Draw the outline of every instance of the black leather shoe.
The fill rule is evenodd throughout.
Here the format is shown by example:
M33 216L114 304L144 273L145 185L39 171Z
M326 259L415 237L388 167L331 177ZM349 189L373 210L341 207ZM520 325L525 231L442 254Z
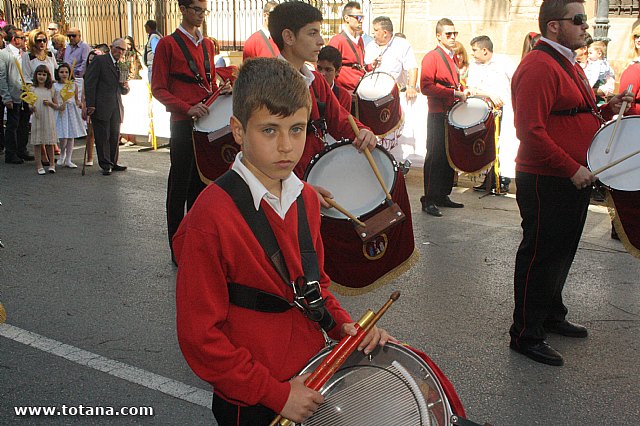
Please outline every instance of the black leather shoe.
M450 199L449 196L444 196L440 201L435 203L436 205L440 207L457 208L463 208L465 204L455 202Z
M613 224L613 222L611 228L611 232L610 236L612 240L613 239L620 241L620 238Z
M117 164L112 167L112 171L116 172L119 171L125 171L127 168L127 166L123 166Z
M112 169L110 168L105 168L107 169L102 169L102 174L105 175L110 175L112 173Z
M6 157L5 159L5 163L12 164L23 164L24 162L24 160L16 156L12 157Z
M434 204L433 203L429 203L423 208L423 212L424 211L430 215L437 217L441 217L443 216L441 212L438 207Z
M24 153L22 154L18 154L18 157L25 161L34 161L35 159L36 158L32 155L28 153Z
M473 187L473 190L477 192L486 192L486 187L484 182L483 184L476 186Z
M544 324L544 328L546 332L550 333L557 334L567 337L582 338L586 338L588 334L587 328L581 325L574 324L568 321L562 321L564 322L559 322Z
M526 356L534 361L545 364L555 366L562 366L564 363L562 355L554 349L545 341L526 346L522 345L520 346L511 340L510 348L515 351Z

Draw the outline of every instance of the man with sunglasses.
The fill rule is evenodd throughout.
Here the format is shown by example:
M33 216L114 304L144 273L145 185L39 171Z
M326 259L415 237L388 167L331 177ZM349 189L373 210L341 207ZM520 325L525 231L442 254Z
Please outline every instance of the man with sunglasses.
M344 6L342 15L344 20L341 33L333 36L328 44L338 49L342 56L342 66L340 74L336 78L336 82L350 93L354 91L360 80L365 73L364 62L364 43L361 36L362 32L362 24L364 17L360 3L351 1Z
M64 57L64 61L70 65L72 65L75 59L74 77L81 78L84 76L86 70L87 58L91 49L89 45L81 39L81 33L79 29L74 26L67 31L67 36L69 39L69 43L65 50Z
M166 208L168 235L172 258L174 263L172 239L185 214L185 206L188 211L205 185L200 178L194 155L192 136L193 120L208 115L210 109L202 102L218 89L215 78L215 52L214 43L203 35L199 29L209 13L207 6L208 2L203 0L179 0L179 6L182 17L181 24L172 35L163 37L158 43L153 61L152 88L153 96L161 102L171 114L170 136L171 164L168 180ZM221 90L221 94L230 92L230 86ZM208 70L205 64L205 57L209 63Z
M542 36L532 51L523 58L512 79L512 96L517 136L521 141L516 162L517 201L522 219L523 237L516 256L514 279L515 306L510 334L510 348L540 363L557 366L563 365L563 357L545 341L547 332L575 338L586 338L588 334L586 327L569 322L566 318L568 310L563 302L562 291L579 244L587 213L592 183L598 179L586 168L586 155L594 135L603 123L602 115L608 118L619 112L623 100L630 101L631 97L626 94L615 95L609 103L599 108L582 69L576 62L574 50L584 46L588 26L583 0L547 0L542 3L539 14L539 25Z
M438 207L463 208L463 204L452 201L449 197L453 187L454 171L449 164L446 153L445 138L445 126L448 111L453 105L456 99L465 102L469 92L460 84L457 58L453 51L458 33L452 21L446 17L438 21L436 25L436 37L438 41L438 46L423 57L420 81L421 92L427 97L428 103L427 130L427 153L424 165L424 196L420 199L423 211L437 218L443 216Z

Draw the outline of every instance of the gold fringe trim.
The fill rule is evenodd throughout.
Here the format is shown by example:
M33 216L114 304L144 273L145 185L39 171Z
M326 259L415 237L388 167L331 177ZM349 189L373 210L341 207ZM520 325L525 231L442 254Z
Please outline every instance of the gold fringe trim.
M381 135L375 135L380 138L384 138L388 135L394 132L401 127L404 123L404 113L405 112L401 111L401 116L399 122L391 129L387 132Z
M609 190L606 190L606 201L609 213L614 227L620 239L628 253L632 255L637 258L640 258L640 248L636 247L630 242L622 224L616 211L615 204Z
M375 290L389 283L402 275L414 266L418 261L420 257L419 252L415 247L413 253L401 264L372 283L364 287L356 288L348 287L332 281L330 285L330 290L335 293L345 296L358 296Z
M466 171L459 168L454 164L450 156L449 147L449 134L448 123L445 118L445 146L447 159L450 166L454 170L462 173L471 174L479 174L483 173L487 171L492 167L495 162L495 159L486 165L483 166L479 169L475 171Z
M0 324L4 323L5 322L7 317L5 308L4 307L1 302L0 305Z

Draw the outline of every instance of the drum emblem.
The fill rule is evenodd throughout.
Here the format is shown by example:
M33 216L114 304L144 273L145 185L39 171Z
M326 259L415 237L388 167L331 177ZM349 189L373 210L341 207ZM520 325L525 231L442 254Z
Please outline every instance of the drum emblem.
M379 117L381 122L386 123L391 117L391 112L388 108L384 108L380 113L380 115Z
M221 157L226 164L231 164L233 163L238 152L238 150L236 146L229 144L223 144L221 148Z
M483 155L485 151L486 147L485 141L481 139L478 139L474 141L473 146L473 151L474 155L479 156Z
M383 257L386 251L388 244L388 240L387 235L383 233L378 236L372 240L363 244L362 248L364 256L369 260L377 260Z

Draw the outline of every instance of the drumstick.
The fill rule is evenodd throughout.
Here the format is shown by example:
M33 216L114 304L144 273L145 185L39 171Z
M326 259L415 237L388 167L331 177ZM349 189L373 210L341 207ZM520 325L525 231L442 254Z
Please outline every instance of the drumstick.
M592 172L593 175L596 175L610 168L615 166L620 163L638 154L640 154L640 149L639 149L618 159L611 163L601 167Z
M391 200L392 198L381 175L373 157L371 153L368 148L364 148L363 152L367 158L368 161L386 196L387 200ZM358 128L352 115L349 115L348 118L350 124L357 138L360 131Z
M605 151L605 153L609 153L619 125L620 121L623 116L627 106L627 101L623 101L615 123L613 131L611 135L609 143ZM633 89L633 84L630 84L625 92L625 93L630 94Z
M336 209L346 216L358 225L362 227L366 227L366 224L358 219L351 213L331 198L324 196L323 195L324 200L334 208Z

